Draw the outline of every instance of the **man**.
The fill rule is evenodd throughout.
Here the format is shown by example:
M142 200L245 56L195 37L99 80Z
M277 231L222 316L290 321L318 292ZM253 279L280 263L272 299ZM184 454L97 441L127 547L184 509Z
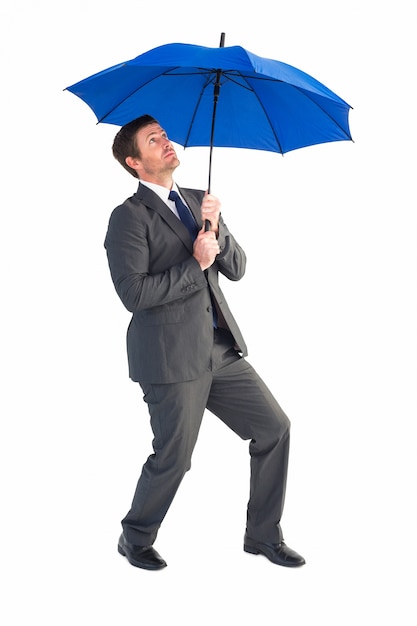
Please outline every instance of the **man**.
M203 414L206 408L218 417L243 439L250 441L251 474L244 551L254 554L263 554L273 563L293 567L303 565L305 559L284 544L280 523L284 502L288 462L290 422L266 386L246 360L246 345L219 286L218 273L234 281L241 279L245 271L245 254L223 222L218 198L202 191L180 188L173 182L173 173L180 163L165 130L150 115L143 115L121 128L114 139L113 154L122 166L140 181L136 194L114 210L110 218L105 244L112 278L117 292L125 307L133 314L127 333L127 346L130 378L140 384L148 407L153 433L153 452L144 464L129 512L122 521L122 532L117 549L133 566L154 570L164 568L167 564L153 547L158 531L185 473L189 469ZM204 226L206 219L211 224L208 231Z

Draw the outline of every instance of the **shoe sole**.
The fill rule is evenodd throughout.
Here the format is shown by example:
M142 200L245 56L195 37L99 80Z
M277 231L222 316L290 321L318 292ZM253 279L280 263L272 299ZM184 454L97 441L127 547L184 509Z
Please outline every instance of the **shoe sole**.
M270 559L268 555L261 550L259 549L246 544L244 544L244 551L251 554L258 555L260 554L266 558L271 562L277 565L283 566L285 567L296 568L301 566L305 564L305 561L298 563L283 562L277 563L277 562Z

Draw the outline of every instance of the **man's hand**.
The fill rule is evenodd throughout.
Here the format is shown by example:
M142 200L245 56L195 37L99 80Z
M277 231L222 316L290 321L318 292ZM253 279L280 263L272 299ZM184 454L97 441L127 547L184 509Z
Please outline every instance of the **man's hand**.
M202 202L201 208L201 212L203 223L208 219L210 223L210 231L215 233L216 237L218 235L219 221L220 212L221 206L219 199L212 195L206 192Z
M205 232L203 225L194 243L193 255L200 265L200 266L203 271L212 265L217 254L219 254L220 250L215 233L213 230Z

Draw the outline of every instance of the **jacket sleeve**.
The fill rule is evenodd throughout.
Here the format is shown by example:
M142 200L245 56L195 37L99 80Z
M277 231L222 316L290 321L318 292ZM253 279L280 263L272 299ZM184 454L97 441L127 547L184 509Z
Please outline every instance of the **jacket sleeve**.
M158 230L152 231L152 225L140 217L140 211L124 204L116 208L111 215L104 245L106 249L111 276L116 290L126 309L133 313L140 310L167 304L178 299L191 296L197 291L208 287L206 280L197 261L188 253L171 252L169 257L167 246ZM165 264L161 261L157 270L151 268L151 245L160 250L160 256L165 255L171 260Z
M238 281L244 276L246 268L246 257L245 253L228 229L222 218L220 216L218 241L221 251L216 258L216 263L218 271L232 281Z

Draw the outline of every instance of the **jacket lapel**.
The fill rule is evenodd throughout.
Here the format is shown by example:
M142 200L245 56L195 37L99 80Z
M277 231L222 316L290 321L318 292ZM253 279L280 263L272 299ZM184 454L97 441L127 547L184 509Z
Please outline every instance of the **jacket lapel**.
M187 228L160 198L157 194L152 191L148 186L139 184L135 197L139 202L158 213L161 217L182 241L191 252L193 248L193 244ZM195 208L189 205L195 218ZM189 200L184 196L188 204ZM201 220L196 222L201 224Z

